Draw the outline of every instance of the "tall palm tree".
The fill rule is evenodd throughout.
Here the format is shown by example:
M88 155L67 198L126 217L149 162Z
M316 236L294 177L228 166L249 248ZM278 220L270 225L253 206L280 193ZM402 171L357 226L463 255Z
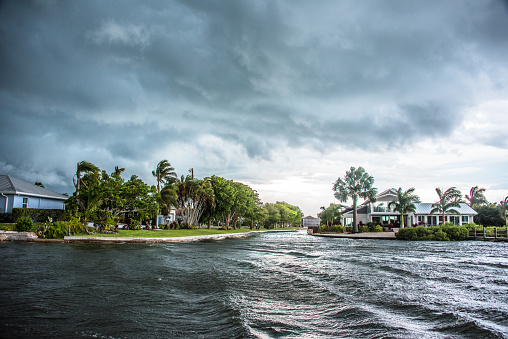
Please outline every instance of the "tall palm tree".
M505 225L507 224L508 206L508 196L502 201L500 201L500 204L499 204L504 212L505 221Z
M80 184L83 183L82 179L82 175L87 173L98 174L100 170L98 167L91 163L86 161L82 161L78 163L77 164L77 168L75 176L75 178L73 178L74 185L76 189L76 191L75 195L78 196L79 194Z
M445 220L445 214L448 213L461 214L454 208L460 208L461 196L462 198L461 192L454 187L449 187L444 193L440 188L436 188L436 191L439 197L439 201L432 204L432 209L430 213L431 214L438 212L442 214L442 219L443 225Z
M485 198L484 193L487 190L484 188L480 188L477 186L470 188L470 193L469 195L465 195L465 197L469 202L469 206L484 204L488 203L487 199Z
M372 202L375 202L377 193L377 189L372 187L375 179L367 173L363 167L356 168L352 166L349 171L347 171L344 178L338 178L333 186L334 196L342 202L346 202L351 197L353 201L353 232L358 233L357 216L357 202L358 198L368 199Z
M161 188L161 184L165 184L173 182L177 176L174 169L168 161L169 160L161 160L157 165L155 170L151 174L156 178L157 184L157 192L160 196ZM158 228L159 222L158 223L159 206L157 206L156 224L156 228Z
M404 228L404 215L410 212L414 212L416 208L414 203L420 201L420 197L414 194L415 188L411 188L403 192L399 186L397 193L397 199L393 201L388 204L388 208L392 208L396 211L401 213L401 228Z

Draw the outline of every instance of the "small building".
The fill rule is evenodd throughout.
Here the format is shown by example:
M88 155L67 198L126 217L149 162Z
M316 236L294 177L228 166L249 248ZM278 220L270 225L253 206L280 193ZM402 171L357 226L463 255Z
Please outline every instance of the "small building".
M314 230L311 232L317 233L317 231L320 225L321 221L319 218L316 218L311 216L307 216L303 218L302 217L302 222L301 224L304 229L305 227L309 230Z
M27 182L7 175L0 175L0 213L12 213L13 208L53 209L64 210L65 208L65 202L68 198L67 196Z

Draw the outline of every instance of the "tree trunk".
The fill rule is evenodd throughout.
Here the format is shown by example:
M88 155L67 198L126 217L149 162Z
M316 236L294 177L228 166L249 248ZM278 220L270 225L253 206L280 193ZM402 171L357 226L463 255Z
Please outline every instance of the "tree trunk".
M401 229L405 227L404 220L404 216L402 212L401 214L401 228L400 226Z
M357 216L357 199L355 198L353 198L353 233L358 233Z

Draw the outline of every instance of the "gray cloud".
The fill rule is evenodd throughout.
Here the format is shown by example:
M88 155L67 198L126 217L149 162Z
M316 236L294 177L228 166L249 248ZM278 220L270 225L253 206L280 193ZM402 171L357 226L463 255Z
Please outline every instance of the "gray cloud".
M270 159L280 144L295 147L310 145L321 151L325 148L342 146L368 150L374 144L381 149L389 149L427 138L438 138L451 134L462 120L464 109L473 105L484 89L479 84L486 84L499 94L506 91L508 84L506 58L508 47L508 11L502 1L393 2L389 1L324 1L317 3L301 1L153 1L92 1L80 2L58 1L5 1L0 4L0 104L2 149L0 153L4 170L14 173L28 164L43 173L56 173L68 182L75 163L88 156L90 161L112 168L119 162L127 162L136 171L143 171L157 161L158 150L174 147L179 143L193 144L199 136L209 134L241 146L247 156L253 159Z

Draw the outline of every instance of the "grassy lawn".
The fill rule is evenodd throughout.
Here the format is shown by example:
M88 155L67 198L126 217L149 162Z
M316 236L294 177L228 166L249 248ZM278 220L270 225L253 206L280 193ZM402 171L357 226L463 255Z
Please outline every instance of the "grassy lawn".
M225 230L213 229L202 228L200 229L192 229L170 230L159 230L155 231L149 230L119 230L119 233L111 234L100 234L86 235L84 236L97 237L120 237L143 238L159 238L182 237L190 236L211 235L221 234L242 233L250 232L251 230L248 228L243 228L235 230L230 229L229 231ZM297 228L278 228L274 230L294 230ZM266 229L262 228L260 230L266 231Z
M0 230L11 231L15 230L15 224L11 223L0 223Z

